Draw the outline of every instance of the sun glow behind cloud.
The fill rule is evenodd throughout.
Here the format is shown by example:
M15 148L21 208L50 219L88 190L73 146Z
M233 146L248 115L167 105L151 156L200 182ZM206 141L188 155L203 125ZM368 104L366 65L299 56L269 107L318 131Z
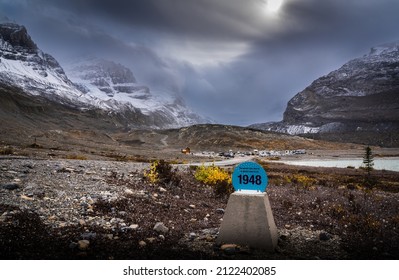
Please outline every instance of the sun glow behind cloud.
M275 14L276 13L279 11L283 3L283 0L266 0L265 5L264 3L265 7L264 8L267 13Z
M211 66L215 66L221 63L228 63L234 60L234 59L247 52L249 48L248 44L244 42L202 42L193 40L189 41L180 41L177 43L172 40L164 40L164 43L158 48L154 48L161 57L169 57L178 61L187 62L195 66L204 67Z

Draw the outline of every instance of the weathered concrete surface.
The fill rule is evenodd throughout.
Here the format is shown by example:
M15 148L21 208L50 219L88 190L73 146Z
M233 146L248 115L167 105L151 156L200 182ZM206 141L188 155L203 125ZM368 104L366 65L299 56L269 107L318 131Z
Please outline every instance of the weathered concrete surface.
M251 193L235 192L230 196L226 210L223 219L217 240L217 244L226 244L231 243L248 246L256 249L260 249L271 252L275 249L278 239L278 232L274 220L267 193Z

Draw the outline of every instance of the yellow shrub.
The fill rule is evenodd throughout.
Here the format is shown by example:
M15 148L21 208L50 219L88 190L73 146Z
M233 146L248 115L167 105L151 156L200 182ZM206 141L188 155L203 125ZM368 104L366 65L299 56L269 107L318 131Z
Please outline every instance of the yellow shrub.
M198 167L194 175L197 180L202 182L206 184L213 185L221 181L224 181L230 184L231 184L231 177L229 173L223 169L213 165L211 166L205 166L201 165L203 166Z
M170 163L163 160L158 160L160 161L154 161L151 165L149 171L145 172L144 173L144 177L146 177L151 183L155 184L155 183L164 185L165 186L178 186L180 183L181 179L178 173L177 174L177 169L173 169L171 164Z
M68 155L66 155L66 159L79 160L87 160L88 158L86 156L82 155L72 154L72 155L70 154Z
M317 181L316 179L299 174L293 174L291 181L294 183L298 184L302 186L308 187L316 183Z
M158 164L159 164L158 161L155 161L151 164L150 169L148 172L144 172L144 176L152 183L157 183L159 179L157 168Z
M206 184L213 186L214 192L218 196L228 195L234 191L232 185L232 181L231 176L228 172L221 168L214 166L215 165L210 166L206 166L202 165L196 169L194 176L197 180Z

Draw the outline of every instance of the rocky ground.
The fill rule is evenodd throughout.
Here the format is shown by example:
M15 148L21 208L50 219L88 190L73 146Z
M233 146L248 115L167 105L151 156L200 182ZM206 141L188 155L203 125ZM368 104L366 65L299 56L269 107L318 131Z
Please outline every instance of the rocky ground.
M268 192L279 233L279 242L275 252L266 253L233 244L218 247L215 242L228 197L217 197L211 188L196 181L191 167L180 167L176 172L180 182L166 185L149 183L142 174L150 167L148 163L59 159L45 160L2 157L0 161L0 259L7 259L399 259L399 174L394 172L375 172L374 188L370 190L363 187L364 175L363 170L294 167L270 163L265 164L270 178Z

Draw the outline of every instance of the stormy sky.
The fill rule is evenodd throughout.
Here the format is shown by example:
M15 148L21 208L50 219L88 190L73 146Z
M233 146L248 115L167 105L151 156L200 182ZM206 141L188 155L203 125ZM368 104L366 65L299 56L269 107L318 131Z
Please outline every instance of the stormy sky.
M200 114L210 117L218 123L245 125L261 122L281 120L287 103L295 94L301 91L314 80L338 68L350 59L362 56L367 53L371 47L399 40L399 0L55 0L0 0L0 17L6 17L26 26L32 38L42 50L51 54L63 65L88 54L114 60L131 68L139 83L147 85L152 89L175 93L183 97L187 104Z

